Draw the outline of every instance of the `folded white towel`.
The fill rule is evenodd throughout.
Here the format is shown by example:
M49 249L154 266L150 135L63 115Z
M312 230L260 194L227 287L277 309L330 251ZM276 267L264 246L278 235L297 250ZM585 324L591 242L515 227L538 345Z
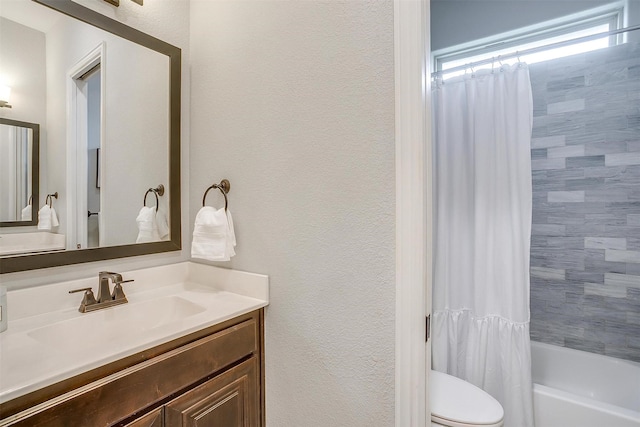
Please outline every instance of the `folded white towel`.
M223 208L216 210L215 208L206 206L200 209L196 217L193 236L191 252L191 257L214 261L229 261L231 257L235 255L234 247L235 245L235 236L231 214Z
M58 227L59 225L58 217L54 207L51 207L50 210L51 222L51 226L54 227Z
M160 240L155 215L156 214L155 207L142 207L136 219L139 232L135 243L140 243L151 242Z
M26 207L22 209L21 214L21 220L24 221L30 221L32 218L32 207L31 205L27 205Z
M162 240L166 240L169 236L169 227L166 214L161 208L156 213L155 217L156 221L159 238Z
M40 230L51 230L52 226L52 222L51 209L46 203L38 212L38 224L37 228Z

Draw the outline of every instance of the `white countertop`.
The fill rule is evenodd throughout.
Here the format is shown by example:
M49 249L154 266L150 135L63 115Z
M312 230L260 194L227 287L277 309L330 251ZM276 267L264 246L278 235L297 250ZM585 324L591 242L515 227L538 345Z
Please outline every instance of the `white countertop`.
M91 286L97 295L97 277L79 280L7 292L9 320L8 330L0 334L0 402L5 402L33 391L171 340L266 306L269 298L267 276L231 270L189 262L121 273L125 280L134 279L133 283L123 285L129 303L84 314L77 311L83 293L68 294L69 290Z

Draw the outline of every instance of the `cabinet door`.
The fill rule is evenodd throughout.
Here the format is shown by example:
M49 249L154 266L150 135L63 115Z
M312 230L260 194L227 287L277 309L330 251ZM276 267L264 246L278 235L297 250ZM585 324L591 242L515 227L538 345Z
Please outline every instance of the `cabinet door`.
M254 427L259 425L260 395L256 356L248 360L186 393L167 404L165 408L165 427Z
M125 425L124 427L163 427L163 408L159 408Z

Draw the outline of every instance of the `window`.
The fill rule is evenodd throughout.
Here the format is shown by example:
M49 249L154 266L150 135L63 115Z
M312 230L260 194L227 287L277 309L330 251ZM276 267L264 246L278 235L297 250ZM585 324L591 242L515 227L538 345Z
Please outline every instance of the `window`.
M447 73L446 70L488 59L488 64L477 66L474 70L491 68L492 66L499 67L499 61L503 64L512 64L518 62L518 56L505 57L504 59L499 57L551 45L557 43L587 36L594 35L622 28L623 24L623 6L619 3L613 8L594 10L587 15L582 13L580 17L573 16L557 21L550 22L523 29L517 33L503 34L482 41L484 43L470 46L448 48L433 53L435 65L434 69L440 72L443 78L449 78L466 73L464 69ZM613 36L604 36L586 41L558 47L552 47L527 54L519 55L520 60L529 64L572 55L603 48L623 42L623 34ZM493 57L494 63L490 63Z

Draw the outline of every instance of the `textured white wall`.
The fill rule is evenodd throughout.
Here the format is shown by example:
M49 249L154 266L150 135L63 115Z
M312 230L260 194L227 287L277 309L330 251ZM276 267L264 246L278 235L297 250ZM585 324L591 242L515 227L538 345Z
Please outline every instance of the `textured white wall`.
M267 424L274 427L303 426L390 426L394 424L395 224L393 2L364 0L264 1L195 1L191 5L191 120L191 222L200 207L203 191L212 183L227 177L231 183L229 201L236 225L237 255L226 266L270 275L271 303L266 312L266 350ZM208 204L221 207L221 197L210 191Z
M188 192L189 186L189 29L189 0L159 0L147 1L143 7L131 1L121 1L121 7L115 8L102 1L84 0L78 2L97 11L174 45L182 49L182 123L181 127L182 149L182 192L184 196L182 202L182 214L183 248L188 246L190 241ZM188 250L175 252L96 262L16 273L4 274L0 276L0 283L12 289L41 285L58 281L97 276L97 272L103 270L119 271L154 266L183 261L188 259ZM48 154L45 147L44 155Z

